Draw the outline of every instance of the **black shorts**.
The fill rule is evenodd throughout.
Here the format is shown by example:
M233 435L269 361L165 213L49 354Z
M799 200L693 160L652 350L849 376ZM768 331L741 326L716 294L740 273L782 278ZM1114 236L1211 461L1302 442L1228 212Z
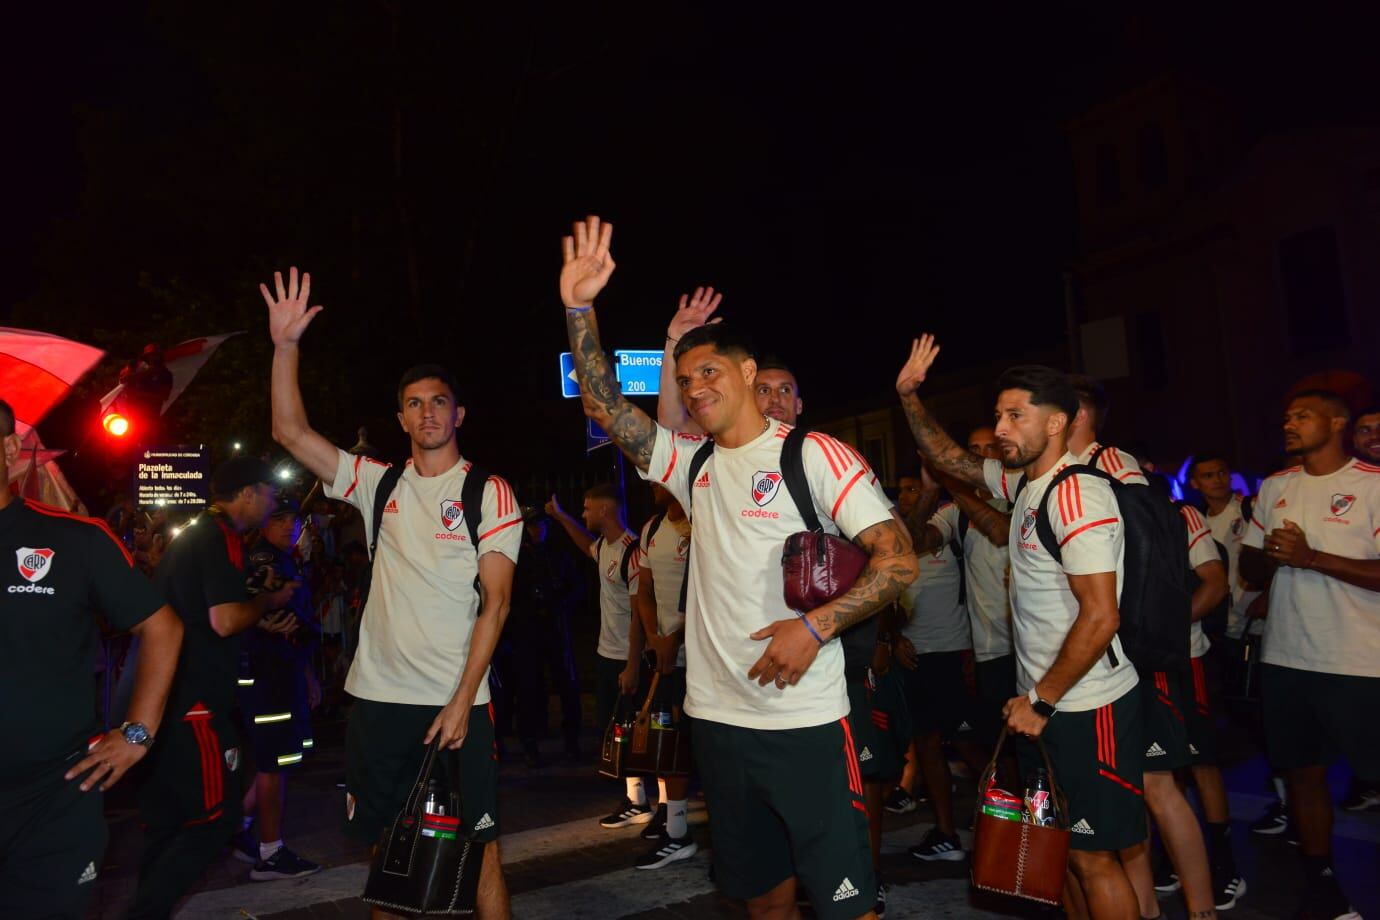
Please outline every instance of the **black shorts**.
M912 671L905 670L908 687L907 700L910 710L916 736L939 732L945 740L960 740L975 739L979 736L980 710L973 686L972 651L924 653L917 656L917 667Z
M1364 778L1380 777L1380 738L1372 727L1376 712L1380 710L1380 678L1330 674L1266 664L1260 666L1264 725L1270 762L1275 768L1284 770L1328 765L1339 756L1344 757L1355 774Z
M6 788L5 795L6 807L0 811L0 917L12 918L37 917L80 920L97 886L109 833L103 814L103 795L97 788L83 794L79 787L82 777L69 781L63 780L64 768L59 768L53 775L24 789ZM67 766L76 763L84 754L74 754Z
M395 821L418 777L427 748L422 741L442 706L412 705L356 699L350 715L346 741L346 834L365 843L376 843L383 831ZM491 703L472 707L465 739L459 750L443 752L449 760L449 776L459 776L460 815L463 825L474 833L478 841L486 843L498 839L497 754Z
M1016 666L1014 653L975 663L976 691L979 728L986 743L994 744L1004 723L1002 713L1006 703L1016 696Z
M1041 735L1056 777L1068 803L1072 849L1089 851L1117 851L1146 840L1147 832L1143 791L1144 749L1142 714L1142 693L1137 686L1113 702L1098 709L1078 712L1056 711ZM1018 747L1021 777L1029 777L1035 768L1043 765L1037 745L1029 744Z
M313 744L309 701L303 664L263 655L251 657L241 669L237 699L244 723L247 746L252 750L254 764L259 772L275 773L290 769L300 763Z
M870 669L864 669L863 674L850 676L845 680L851 709L848 718L857 752L861 777L865 783L895 782L900 779L904 768L907 741L899 749L890 732L891 713L875 706L877 692L880 682L888 677L875 678Z
M1142 694L1145 756L1145 770L1159 772L1175 770L1189 765L1191 761L1187 728L1184 711L1185 696L1183 675L1177 672L1150 672L1141 678L1139 686Z
M1217 727L1212 703L1207 662L1209 657L1205 655L1191 660L1191 671L1188 677L1189 692L1184 700L1184 713L1188 736L1190 761L1194 765L1216 765L1218 761Z
M164 717L156 742L147 758L150 766L149 776L140 789L139 800L140 819L148 826L161 831L210 824L218 821L237 822L240 813L245 771L238 733L229 716L198 705L178 718L170 714Z
M847 719L807 728L759 731L696 718L692 723L694 751L703 782L711 825L716 885L729 897L751 899L765 894L794 874L812 902L816 916L828 920L851 920L870 912L877 894L862 787L854 741Z

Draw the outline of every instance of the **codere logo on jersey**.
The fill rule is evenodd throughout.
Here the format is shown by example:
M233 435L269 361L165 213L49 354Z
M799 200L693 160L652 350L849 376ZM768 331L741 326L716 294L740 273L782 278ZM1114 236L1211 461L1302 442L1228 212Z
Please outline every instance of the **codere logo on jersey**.
M54 552L51 548L40 548L20 547L16 552L19 573L30 583L36 583L44 579L50 570Z
M753 476L752 497L757 506L761 507L771 502L778 492L782 476L780 472L758 470Z
M454 531L460 524L463 518L463 502L454 500L442 500L441 505L441 522L447 531Z

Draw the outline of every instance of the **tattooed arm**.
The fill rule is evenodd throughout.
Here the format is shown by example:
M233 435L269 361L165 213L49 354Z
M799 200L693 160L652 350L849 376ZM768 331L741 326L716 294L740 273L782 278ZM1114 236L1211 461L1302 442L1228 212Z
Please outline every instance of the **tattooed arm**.
M907 529L892 518L874 525L861 532L853 541L869 553L868 564L850 589L842 596L800 618L780 620L752 634L754 640L772 640L748 673L749 678L764 686L775 679L779 685L795 684L814 662L822 643L810 632L811 627L826 642L849 627L873 615L900 596L902 592L918 575L918 563Z
M603 428L628 458L642 471L646 472L651 459L657 426L650 417L623 397L611 365L600 343L597 324L593 310L593 301L607 283L615 266L609 251L613 226L591 215L584 221L575 223L573 236L563 238L564 263L560 276L560 292L565 309L567 328L585 413Z
M956 443L930 415L916 395L916 389L924 380L939 351L939 347L931 335L927 334L913 342L911 355L899 374L896 386L911 431L925 459L939 471L977 487L984 487L983 459Z
M955 503L968 518L972 526L978 529L989 541L998 546L1008 546L1010 523L1010 514L999 511L981 498L979 494L965 483L940 474L941 481L952 497Z

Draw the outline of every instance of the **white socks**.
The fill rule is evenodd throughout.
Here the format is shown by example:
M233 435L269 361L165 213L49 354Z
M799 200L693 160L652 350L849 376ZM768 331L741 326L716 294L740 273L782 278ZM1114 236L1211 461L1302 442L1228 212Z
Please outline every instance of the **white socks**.
M283 846L283 839L269 843L260 842L259 849L260 860L266 861L272 858Z
M645 806L648 804L643 779L639 778L629 777L625 779L627 797L634 805Z
M688 800L679 800L667 801L666 835L673 839L679 839L685 837L688 832Z

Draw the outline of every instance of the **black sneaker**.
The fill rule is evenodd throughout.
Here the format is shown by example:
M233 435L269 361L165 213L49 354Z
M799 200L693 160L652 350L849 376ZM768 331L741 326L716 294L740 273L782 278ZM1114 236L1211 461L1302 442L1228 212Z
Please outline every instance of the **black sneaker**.
M281 846L268 860L259 860L249 874L252 881L270 881L302 877L316 873L322 868L313 862L303 859L285 846Z
M1264 814L1249 826L1252 833L1274 836L1282 834L1289 829L1289 818L1287 810L1282 802L1274 801L1269 806Z
M1238 875L1233 874L1220 879L1214 874L1213 884L1214 890L1215 908L1220 911L1228 910L1236 906L1237 900L1247 892L1247 886L1245 880Z
M1360 920L1361 915L1353 909L1340 887L1330 867L1322 875L1311 882L1305 892L1303 903L1297 916L1301 920Z
M901 787L896 786L884 801L884 806L887 811L897 814L902 814L914 811L918 805L913 797Z
M966 856L957 835L944 835L935 826L926 834L921 843L910 848L909 853L915 858L925 861L962 861Z
M886 908L887 886L878 879L877 886L877 897L874 906L873 912L879 920L885 916Z
M599 820L600 826L606 828L619 828L636 824L644 824L652 820L652 809L646 805L637 805L632 803L630 799L625 797L620 807L612 813Z
M634 866L638 869L658 869L676 861L689 858L697 852L698 848L696 843L688 832L683 838L671 838L663 832L660 836L660 845L637 860Z
M1356 812L1366 811L1380 805L1380 788L1354 780L1348 793L1339 803L1343 809Z
M641 838L649 840L659 840L666 828L667 816L667 805L659 804L654 813L653 817L641 833Z

